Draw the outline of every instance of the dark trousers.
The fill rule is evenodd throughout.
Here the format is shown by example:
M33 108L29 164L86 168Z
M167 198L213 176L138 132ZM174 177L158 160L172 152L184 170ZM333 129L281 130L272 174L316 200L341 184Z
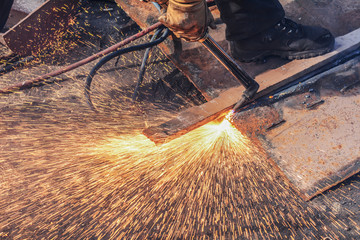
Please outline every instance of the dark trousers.
M254 35L264 30L273 26L283 18L285 14L282 6L278 0L215 0L219 10L221 14L221 19L227 25L226 32L226 36L227 40L240 40L245 39Z
M8 18L13 2L13 0L1 0L0 5L0 31L1 31L5 24Z

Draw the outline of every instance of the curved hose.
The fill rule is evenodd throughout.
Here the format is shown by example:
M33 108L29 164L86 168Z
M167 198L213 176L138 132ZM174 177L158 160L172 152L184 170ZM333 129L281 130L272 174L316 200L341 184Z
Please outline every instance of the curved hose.
M89 74L86 80L85 85L85 94L86 100L89 105L92 109L96 111L96 110L91 100L90 93L91 84L94 76L101 67L109 61L114 58L120 55L134 51L137 51L152 47L157 45L164 41L169 35L170 31L163 26L157 30L158 34L164 30L164 28L166 29L165 30L160 38L148 43L146 43L118 50L109 54L101 59L93 68Z
M139 73L138 78L138 80L135 89L133 93L132 98L133 101L137 100L138 93L140 86L142 83L146 68L146 64L150 54L150 52L152 48L150 47L146 49L142 62ZM162 30L160 31L156 31L152 37L150 41L150 42L154 42L155 40L161 32Z

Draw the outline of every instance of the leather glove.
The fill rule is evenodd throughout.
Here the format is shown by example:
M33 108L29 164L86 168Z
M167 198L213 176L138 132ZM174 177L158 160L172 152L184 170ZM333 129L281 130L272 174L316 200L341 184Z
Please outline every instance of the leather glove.
M196 41L202 38L205 34L209 25L212 28L216 28L212 14L208 8L205 0L169 0L167 12L159 17L159 21L163 23L167 27L178 37L183 39L187 41Z

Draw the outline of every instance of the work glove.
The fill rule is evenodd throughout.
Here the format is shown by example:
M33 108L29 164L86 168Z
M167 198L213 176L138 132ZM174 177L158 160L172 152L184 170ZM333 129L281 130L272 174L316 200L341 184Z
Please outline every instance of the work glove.
M209 9L208 8L205 0L169 0L168 4L167 11L159 17L159 21L163 23L167 27L178 37L183 39L187 41L197 41L202 38L205 34L208 27L215 28L214 19Z

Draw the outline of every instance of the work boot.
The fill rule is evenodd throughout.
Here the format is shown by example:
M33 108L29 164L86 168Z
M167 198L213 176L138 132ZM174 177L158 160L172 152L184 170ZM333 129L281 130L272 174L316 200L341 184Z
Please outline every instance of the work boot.
M312 26L306 26L298 24L288 19L284 18L273 27L262 32L252 37L242 40L234 41L230 41L230 46L231 52L234 58L240 61L247 62L262 60L266 57L271 56L279 56L286 59L300 59L313 57L321 55L331 51L334 45L334 37L328 30L320 27Z

